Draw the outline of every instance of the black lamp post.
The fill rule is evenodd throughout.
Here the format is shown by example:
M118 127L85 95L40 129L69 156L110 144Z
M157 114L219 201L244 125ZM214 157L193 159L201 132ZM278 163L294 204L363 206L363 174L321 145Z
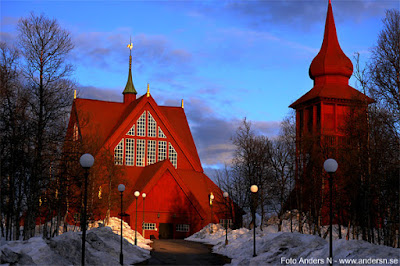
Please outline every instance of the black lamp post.
M213 219L213 204L214 196L212 192L211 192L209 196L209 202L211 210L210 227L211 225L211 233L213 233L213 225L212 227Z
M329 179L328 177L329 182L330 198L330 230L329 235L330 233L329 244L329 251L330 265L332 265L333 258L332 249L332 229L333 209L332 204L333 198L332 200L333 182L333 175L336 171L338 167L338 164L335 159L327 159L324 163L324 167L325 171L329 174Z
M91 154L85 153L87 154L83 154L80 158L80 162L81 166L85 169L84 176L85 180L84 189L84 203L83 216L83 220L81 225L82 233L82 251L81 262L82 266L86 265L85 264L85 252L86 232L86 220L87 200L87 191L88 181L89 169L93 166L94 162L94 158Z
M143 214L142 229L142 235L145 239L145 231L144 227L145 223L144 220L145 222L145 203L146 193L142 193L143 203Z
M121 232L120 255L120 264L123 265L123 216L124 218L123 211L123 193L125 189L125 185L123 184L119 184L118 189L119 193L120 191L121 199Z
M139 191L135 191L134 194L134 195L136 199L136 213L135 228L135 239L134 244L137 245L137 203L139 195L140 197L140 193Z
M254 234L253 241L254 245L253 252L253 257L254 257L258 256L256 254L256 218L255 214L256 210L256 194L258 191L258 186L256 185L252 185L250 189L252 193L252 201L253 209L252 207L253 221L254 222L253 229Z
M226 223L226 234L225 245L228 245L228 204L227 199L229 195L228 192L224 192L223 195L224 199L225 197L226 211L225 217Z

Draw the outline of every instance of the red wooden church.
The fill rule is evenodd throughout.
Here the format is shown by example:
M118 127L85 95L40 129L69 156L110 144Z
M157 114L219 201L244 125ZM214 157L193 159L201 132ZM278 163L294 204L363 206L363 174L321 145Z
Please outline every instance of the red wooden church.
M72 108L68 131L71 138L76 141L83 141L91 139L96 135L100 147L94 157L106 150L113 152L113 163L123 170L126 183L124 210L128 215L127 221L135 230L137 210L137 226L138 232L143 233L146 238L182 238L191 235L210 223L226 222L226 206L221 191L204 173L188 123L185 113L183 103L179 107L165 106L158 105L150 93L148 85L147 93L137 99L137 92L132 80L131 65L132 58L130 55L128 80L123 95L123 102L115 102L85 99L78 98L74 100ZM117 206L112 206L111 215L118 216L120 206L118 201ZM139 191L140 195L137 199L132 196L135 191ZM210 200L210 195L214 195L214 200ZM227 220L231 222L232 216ZM145 192L146 198L142 197Z
M335 158L339 163L338 173L334 176L337 184L341 177L340 168L340 148L347 142L345 130L346 122L351 113L364 114L365 122L367 107L373 100L349 85L349 80L353 72L353 66L351 61L343 52L338 41L331 3L329 0L325 26L325 30L321 49L310 65L309 76L314 82L313 88L289 106L296 110L296 166L297 170L296 193L302 194L301 204L303 210L315 212L316 216L322 216L325 223L327 219L327 186L326 175L322 169L323 161L330 157ZM322 192L315 197L315 192L311 194L312 190ZM340 195L338 190L335 195Z

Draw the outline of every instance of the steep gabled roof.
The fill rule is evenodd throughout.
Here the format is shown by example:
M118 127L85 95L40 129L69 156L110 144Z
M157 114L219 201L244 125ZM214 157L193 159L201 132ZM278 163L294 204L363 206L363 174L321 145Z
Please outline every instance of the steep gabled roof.
M116 121L120 118L124 111L127 106L117 102L99 101L101 100L82 99L78 98L74 100L72 108L76 115L81 134L83 139L87 139L94 134L98 136L103 141L105 141L112 131Z
M160 106L161 111L168 120L171 125L175 130L179 138L179 139L190 154L194 154L197 155L193 157L194 163L201 167L201 163L198 154L197 149L195 145L185 113L183 108L179 107L172 107Z
M179 146L188 160L196 171L203 171L194 141L183 108L179 107L159 106L157 104L151 96L144 95L128 104L122 103L83 99L75 99L73 105L73 110L75 110L78 123L83 140L88 139L93 136L97 136L103 147L107 147L114 144L120 136L121 130L125 130L132 121L142 114L140 112L147 103L150 104L168 130L171 136Z

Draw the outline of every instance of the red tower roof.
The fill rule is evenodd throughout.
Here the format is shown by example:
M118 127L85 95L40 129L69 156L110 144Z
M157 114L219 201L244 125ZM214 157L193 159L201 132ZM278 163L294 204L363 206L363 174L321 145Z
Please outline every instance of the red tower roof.
M325 26L324 39L320 50L317 56L313 60L310 66L309 73L311 79L315 80L316 77L327 75L340 75L345 77L350 78L353 72L353 65L351 61L343 52L340 46L338 41L331 3L329 1Z
M323 43L319 52L310 65L309 72L310 78L314 80L314 87L309 91L289 106L290 107L296 109L300 105L307 102L324 98L352 101L365 102L369 104L375 101L347 84L353 72L353 65L350 59L345 55L340 46L338 41L334 19L332 9L331 2L329 1L326 20Z

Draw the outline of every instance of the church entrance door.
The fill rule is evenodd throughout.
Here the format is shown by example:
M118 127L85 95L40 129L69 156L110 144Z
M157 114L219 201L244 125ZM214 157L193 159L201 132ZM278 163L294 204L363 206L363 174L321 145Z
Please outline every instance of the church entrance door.
M172 239L173 237L173 224L171 223L160 223L159 226L159 239Z

